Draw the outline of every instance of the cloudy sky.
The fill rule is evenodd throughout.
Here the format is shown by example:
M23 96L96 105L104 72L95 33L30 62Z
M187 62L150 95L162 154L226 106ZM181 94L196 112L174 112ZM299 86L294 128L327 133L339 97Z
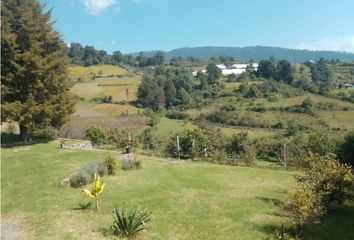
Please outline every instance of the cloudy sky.
M252 46L256 45L273 46L319 50L333 50L354 52L354 0L255 0L251 1L237 0L107 0L41 0L47 4L47 8L53 8L53 20L56 20L55 27L60 32L67 43L74 42L79 42L84 45L91 45L109 52L120 50L125 53L145 50L170 50L181 47L210 46Z

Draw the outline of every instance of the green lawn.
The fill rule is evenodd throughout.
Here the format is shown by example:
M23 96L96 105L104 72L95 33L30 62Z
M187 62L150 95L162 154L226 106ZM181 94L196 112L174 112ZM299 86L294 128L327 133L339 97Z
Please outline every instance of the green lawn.
M137 239L264 239L275 227L279 227L282 222L276 203L286 200L285 190L290 188L294 182L291 172L275 170L243 167L232 167L199 162L172 161L139 155L144 163L144 168L139 170L123 171L117 176L104 178L107 185L101 196L100 204L101 208L97 213L87 210L79 210L78 206L90 200L79 191L68 186L60 186L60 181L77 170L85 162L104 158L107 153L59 149L53 142L2 149L2 218L17 219L22 226L24 239L114 239L106 232L112 221L111 212L115 203L122 205L141 205L152 211L148 230ZM335 236L341 239L348 239L354 235L348 231L340 231L337 227L334 235L328 230L316 229L310 234L315 235L324 230L324 235L313 239L331 239ZM349 230L353 214L353 210L337 213L342 225ZM332 219L326 225L330 230L335 224Z

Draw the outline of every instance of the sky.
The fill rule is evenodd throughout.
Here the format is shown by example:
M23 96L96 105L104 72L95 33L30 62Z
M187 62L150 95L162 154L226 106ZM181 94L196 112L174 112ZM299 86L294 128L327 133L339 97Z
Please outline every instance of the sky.
M84 45L89 45L99 49L103 49L110 53L117 50L127 53L142 51L157 50L167 51L182 47L223 46L236 47L255 46L259 45L292 48L319 50L330 50L354 52L354 0L255 0L249 1L241 0L83 0L40 0L46 4L46 9L53 8L52 19L56 21L54 26L61 34L65 43L78 42Z

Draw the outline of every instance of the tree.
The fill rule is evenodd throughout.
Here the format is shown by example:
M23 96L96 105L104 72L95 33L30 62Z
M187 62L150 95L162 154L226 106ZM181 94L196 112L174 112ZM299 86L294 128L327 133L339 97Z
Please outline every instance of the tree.
M71 61L71 63L76 64L82 65L83 63L82 59L83 57L83 48L81 44L79 43L73 43L75 42L71 43L69 52L68 56L70 57Z
M138 100L140 104L144 107L149 107L154 111L158 110L158 106L156 97L157 91L159 87L152 77L148 75L144 75L144 76L141 83L138 88Z
M207 66L206 70L208 75L208 77L207 79L209 84L213 84L218 83L219 78L220 78L222 73L221 69L218 68L215 64L211 63L210 62Z
M2 2L1 15L2 19L1 38L1 47L2 51L1 66L1 83L2 95L1 99L2 109L2 121L10 120L18 122L20 127L20 134L23 140L27 141L30 135L36 130L50 126L58 128L67 121L69 116L73 111L75 102L73 97L69 92L71 85L67 77L68 70L65 49L65 45L60 36L54 29L51 22L51 11L44 12L44 6L35 0L4 0Z
M266 79L274 78L275 71L276 67L274 61L270 60L261 60L259 63L259 65L256 73L258 77L259 77L268 78Z
M169 108L173 106L175 101L176 95L176 89L172 81L173 80L167 79L164 83L164 88L165 98L166 108Z
M119 51L114 51L112 55L112 59L114 63L119 64L123 62L124 58L123 54Z
M332 72L327 63L322 57L318 62L312 65L311 70L311 75L312 81L319 84L320 86L320 93L325 93L329 91L332 86Z
M283 81L288 84L290 84L293 82L294 78L294 76L291 68L291 64L286 60L280 60L282 61L278 61L276 68L275 80L279 81Z

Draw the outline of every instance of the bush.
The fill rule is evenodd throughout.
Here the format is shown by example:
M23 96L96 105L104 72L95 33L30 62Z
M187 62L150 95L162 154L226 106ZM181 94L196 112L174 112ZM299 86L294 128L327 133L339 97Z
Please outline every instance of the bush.
M80 171L72 176L69 181L71 187L76 188L83 186L89 183L90 183L92 177L91 176L91 175L83 171Z
M93 178L95 174L102 176L106 175L108 171L105 163L101 161L91 161L87 163L79 170L79 171L70 178L70 186L76 188L87 184L91 182L92 182Z
M109 131L108 136L109 142L114 145L118 148L124 148L128 145L129 141L129 132L126 130L124 129L114 128Z
M159 151L160 147L162 144L160 140L154 132L152 128L146 128L143 132L141 138L144 150L145 149L153 150L155 151Z
M93 144L101 144L106 142L107 137L107 133L105 129L98 125L91 125L91 126L85 129L85 137L89 139L92 143Z
M207 137L200 128L195 128L197 129L186 129L181 132L180 135L179 141L181 154L186 158L194 158L200 156L204 151L208 144L208 140Z
M302 169L302 174L297 177L297 184L294 191L290 194L288 202L285 206L285 210L289 212L291 219L296 226L298 231L300 234L304 226L312 223L319 222L322 216L324 216L332 203L342 204L346 200L352 198L352 190L354 186L354 178L352 170L349 166L342 164L331 156L323 156L311 154L309 156L303 159L306 167Z
M109 155L105 158L105 162L107 169L107 171L109 175L113 175L117 174L119 170L119 166L118 162L115 158L110 155Z
M166 113L166 117L172 119L188 120L190 118L189 114L183 112L177 111L170 111Z
M245 147L249 142L248 133L246 132L242 132L240 133L231 137L231 139L230 137L226 146L226 152L229 154L243 155L246 152Z
M345 135L344 140L344 142L340 145L339 150L339 158L341 161L341 162L350 164L353 168L354 166L354 131L352 131Z
M150 221L150 216L149 218L150 213L145 209L143 209L139 207L127 208L123 208L115 206L114 210L113 211L113 216L114 220L112 225L111 228L112 229L114 234L123 237L130 237L136 234L145 229L145 224Z
M309 138L307 146L307 150L310 152L324 156L333 153L335 153L337 148L337 144L335 140L328 135L327 134L318 132L309 136Z

